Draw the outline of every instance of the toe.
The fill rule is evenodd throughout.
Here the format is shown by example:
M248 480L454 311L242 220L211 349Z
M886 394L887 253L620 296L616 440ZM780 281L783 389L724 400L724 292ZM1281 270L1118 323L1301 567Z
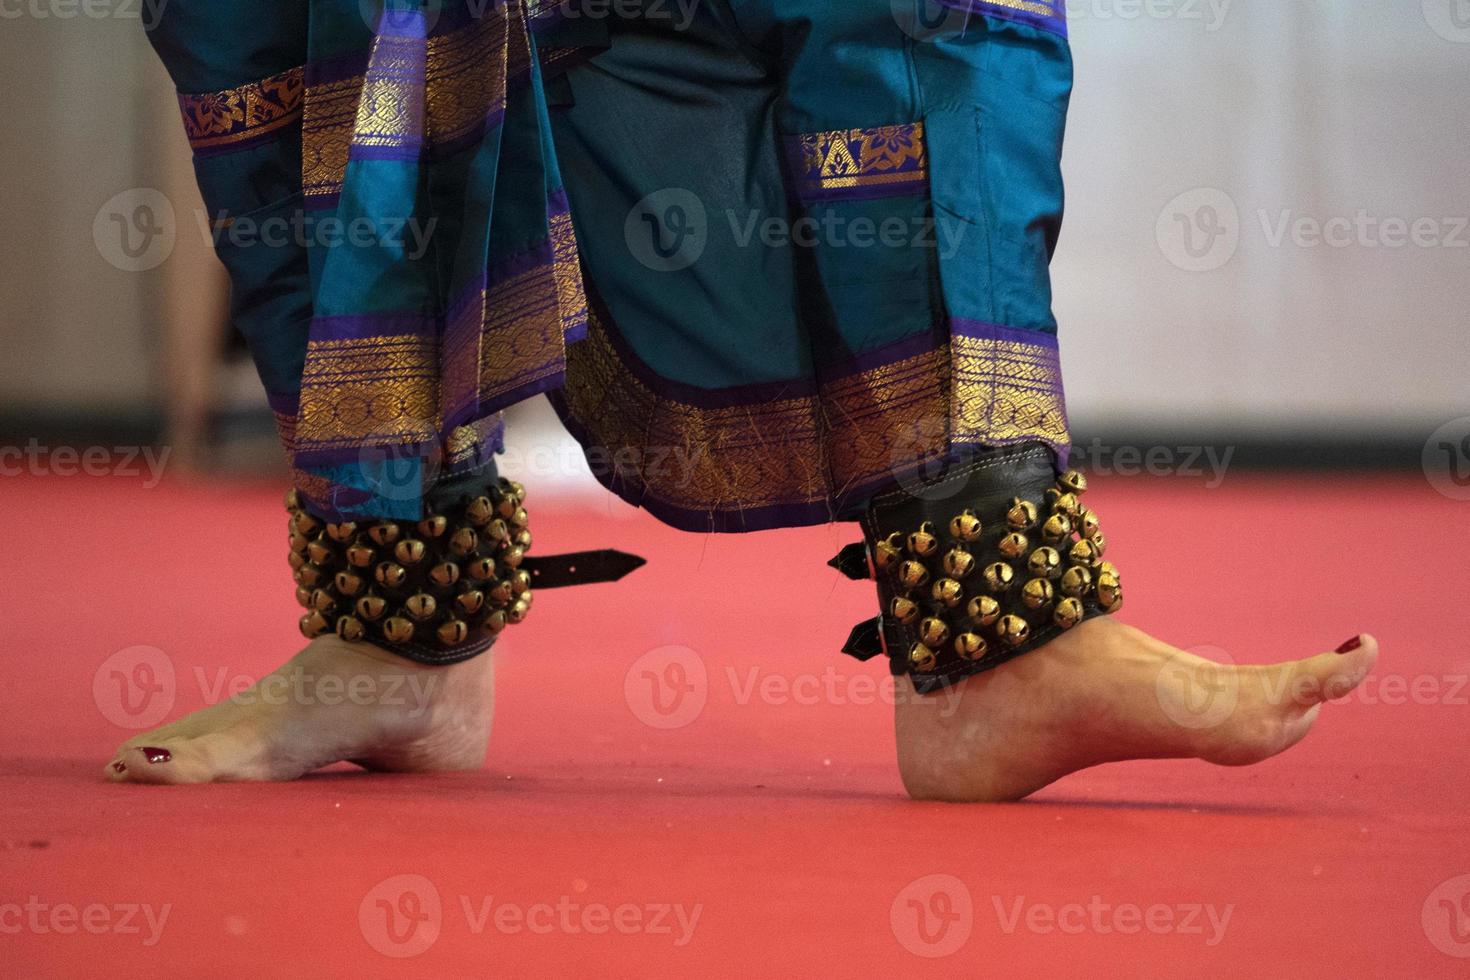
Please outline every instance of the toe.
M216 778L215 771L190 739L156 739L151 744L125 747L108 767L109 777L116 781L153 784L180 784L209 782Z
M1345 697L1360 685L1375 666L1380 650L1375 638L1367 634L1360 634L1332 652L1321 654L1300 662L1297 666L1298 688L1301 693L1300 703L1309 706Z

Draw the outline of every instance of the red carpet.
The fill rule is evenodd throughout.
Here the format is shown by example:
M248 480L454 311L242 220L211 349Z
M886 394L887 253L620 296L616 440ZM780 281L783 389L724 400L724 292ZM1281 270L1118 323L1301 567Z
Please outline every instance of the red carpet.
M1385 655L1370 686L1328 709L1312 738L1286 756L1246 771L1178 761L1119 765L1074 776L1023 805L965 807L908 803L897 780L884 670L836 654L849 626L870 612L868 588L840 580L821 563L854 535L833 527L735 538L680 535L617 503L552 501L534 496L538 551L612 544L648 555L651 564L621 585L540 595L534 617L501 646L493 756L485 772L433 778L332 771L295 784L166 789L105 785L99 769L128 731L126 708L190 710L275 666L297 643L278 490L261 484L142 485L132 479L7 479L0 733L7 778L0 792L0 976L575 976L1060 976L1077 969L1098 977L1463 977L1470 974L1470 702L1464 505L1440 497L1420 478L1267 479L1233 475L1214 491L1193 480L1100 481L1092 495L1129 583L1125 619L1182 645L1210 644L1242 663L1329 650L1361 627L1379 635ZM682 682L683 702L667 686L655 707L651 677ZM148 678L126 704L117 678Z

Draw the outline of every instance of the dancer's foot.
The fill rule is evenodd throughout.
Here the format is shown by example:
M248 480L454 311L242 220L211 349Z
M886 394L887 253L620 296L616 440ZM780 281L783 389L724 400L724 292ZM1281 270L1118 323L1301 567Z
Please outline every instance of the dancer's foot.
M1344 644L1344 651L1266 666L1219 665L1176 649L1107 617L1088 621L1042 647L986 673L966 679L950 691L921 698L903 678L909 696L899 698L896 720L899 765L906 788L914 798L959 801L1018 800L1070 773L1101 763L1133 759L1193 757L1223 765L1247 765L1267 759L1300 741L1312 727L1324 701L1345 696L1365 678L1379 656L1376 640L1366 634Z
M330 635L313 641L290 661L243 693L155 730L127 740L104 770L109 779L120 782L181 783L239 780L289 780L331 763L347 760L371 769L410 772L480 768L485 758L493 708L493 661L490 652L458 665L429 667L412 662L365 643L350 644Z

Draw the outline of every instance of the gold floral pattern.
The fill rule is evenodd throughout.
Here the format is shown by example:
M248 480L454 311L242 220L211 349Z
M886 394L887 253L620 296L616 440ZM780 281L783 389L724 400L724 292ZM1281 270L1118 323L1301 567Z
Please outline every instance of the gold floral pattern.
M207 93L179 95L179 102L185 128L192 148L197 152L241 143L267 135L300 119L302 114L304 89L304 68L299 67L236 88Z
M801 134L788 138L788 151L798 196L804 200L862 196L893 195L920 192L928 186L928 163L923 122L910 124Z

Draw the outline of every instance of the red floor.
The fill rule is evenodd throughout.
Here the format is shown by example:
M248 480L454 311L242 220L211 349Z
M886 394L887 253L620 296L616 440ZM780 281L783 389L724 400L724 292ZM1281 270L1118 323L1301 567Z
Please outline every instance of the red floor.
M1210 644L1242 662L1328 650L1360 628L1376 632L1385 650L1376 681L1326 712L1313 737L1284 758L1233 772L1186 761L1127 764L1076 775L1020 806L943 806L906 802L893 760L882 668L853 662L834 652L871 597L821 564L851 535L832 527L743 537L682 536L615 502L538 502L538 551L612 544L650 556L650 566L620 585L540 596L534 617L502 645L492 760L485 772L432 778L331 772L290 785L232 785L166 790L104 784L99 769L129 730L114 673L174 686L131 706L177 713L222 697L220 683L268 671L297 640L277 489L263 485L143 486L138 479L6 479L1 631L9 665L0 684L0 976L278 977L611 975L1058 976L1083 966L1092 976L1470 977L1470 652L1467 648L1465 510L1414 478L1255 478L1232 474L1218 490L1189 479L1100 482L1091 495L1129 582L1127 620L1185 645ZM655 706L650 677L684 682L683 702L668 688Z

